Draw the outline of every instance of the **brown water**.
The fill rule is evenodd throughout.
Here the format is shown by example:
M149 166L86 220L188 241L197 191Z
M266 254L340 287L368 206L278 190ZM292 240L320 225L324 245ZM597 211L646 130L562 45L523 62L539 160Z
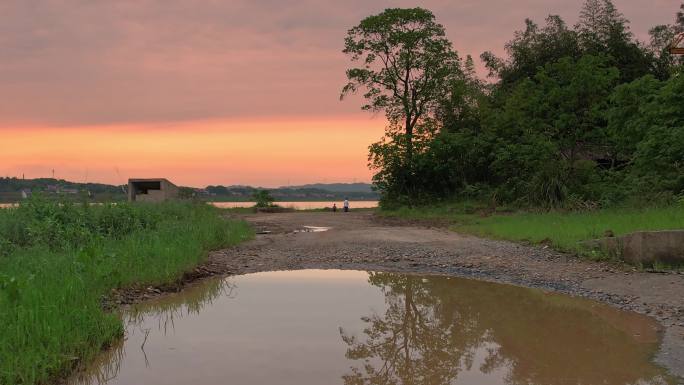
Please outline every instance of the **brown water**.
M277 205L288 208L293 208L297 210L331 208L334 202L341 211L343 206L341 201L317 201L315 202L273 202ZM211 204L221 208L238 208L253 207L256 202L211 202ZM378 207L378 201L350 201L350 209L371 208Z
M242 384L343 385L516 384L670 384L675 382L650 361L658 345L657 327L650 319L593 302L524 288L446 277L326 270L304 270L253 274L208 282L178 294L125 311L126 339L102 356L87 372L72 380L70 384Z

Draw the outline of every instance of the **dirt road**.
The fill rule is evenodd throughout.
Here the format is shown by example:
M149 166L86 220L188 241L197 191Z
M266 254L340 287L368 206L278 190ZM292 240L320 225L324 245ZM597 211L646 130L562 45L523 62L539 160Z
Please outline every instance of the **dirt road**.
M375 218L371 212L332 213L328 212L296 212L292 213L247 215L242 218L253 224L258 232L267 232L240 246L211 253L206 264L198 268L190 278L219 274L239 274L262 271L316 268L372 270L398 272L416 272L460 276L537 288L595 299L611 304L620 308L650 315L662 323L664 336L661 350L656 360L671 369L673 373L684 377L684 275L646 273L631 268L581 260L541 247L534 247L458 234L445 229L385 223ZM306 226L329 227L327 231L306 233Z

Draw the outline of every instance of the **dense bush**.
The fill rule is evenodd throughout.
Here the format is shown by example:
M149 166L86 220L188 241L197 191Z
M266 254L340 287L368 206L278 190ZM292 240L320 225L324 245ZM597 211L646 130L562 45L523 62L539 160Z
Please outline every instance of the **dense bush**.
M253 198L255 202L255 208L265 208L273 206L274 198L270 194L268 190L258 190L253 193Z
M110 238L121 238L135 231L154 229L163 216L157 208L143 206L135 207L128 204L106 204L94 207L65 201L58 204L51 203L38 197L24 202L17 209L4 210L0 219L0 243L4 245L1 252L6 255L18 249L36 247L44 247L52 251L56 251L84 247L91 243ZM173 214L167 211L166 215Z

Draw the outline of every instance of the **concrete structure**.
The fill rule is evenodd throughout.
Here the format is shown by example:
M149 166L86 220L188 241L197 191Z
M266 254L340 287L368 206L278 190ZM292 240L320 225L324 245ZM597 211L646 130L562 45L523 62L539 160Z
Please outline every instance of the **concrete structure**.
M128 200L132 202L134 201L141 202L162 202L168 200L179 199L179 188L165 178L150 178L148 179L129 179L128 184Z
M684 230L670 230L666 231L651 231L637 232L617 237L604 238L591 241L585 243L586 246L592 249L599 249L613 256L620 257L628 262L650 264L656 262L662 262L676 264L680 264L684 263Z

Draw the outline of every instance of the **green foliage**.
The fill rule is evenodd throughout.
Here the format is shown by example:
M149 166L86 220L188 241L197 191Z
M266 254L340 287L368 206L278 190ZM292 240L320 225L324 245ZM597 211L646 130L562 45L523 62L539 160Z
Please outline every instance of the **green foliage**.
M390 124L385 141L371 145L371 165L384 170L379 173L375 181L386 188L390 186L399 194L411 195L416 186L413 167L413 157L419 144L414 143L430 133L430 112L452 79L459 77L462 73L460 60L446 37L443 26L435 22L435 17L430 11L420 8L401 9L393 8L364 19L347 33L344 52L350 55L352 61L362 65L347 70L346 74L349 81L342 91L342 96L364 88L366 103L361 109L384 112Z
M567 57L546 66L532 79L521 81L512 91L505 104L490 115L487 124L493 131L498 144L494 149L496 155L491 167L502 184L498 190L500 196L509 201L522 199L533 205L558 206L572 192L577 190L590 176L591 171L580 166L583 160L601 152L605 133L602 114L613 85L617 78L617 70L606 66L604 58L584 55L578 62Z
M509 57L507 60L499 58L490 52L486 52L480 55L490 72L490 76L500 79L500 87L507 88L522 80L533 77L537 72L539 68L567 57L577 59L582 55L577 32L569 29L560 16L550 15L546 20L546 24L542 29L530 19L525 19L525 30L516 32L514 39L506 44L505 49Z
M680 229L684 227L684 210L674 207L643 209L627 209L623 208L598 211L575 213L552 212L540 213L522 213L514 215L505 215L480 218L474 218L472 222L461 225L456 225L456 229L474 234L518 241L528 241L534 243L546 242L550 241L551 245L558 249L582 254L586 251L580 245L581 241L599 238L603 237L605 232L610 230L617 236L637 231Z
M343 52L351 55L352 61L360 61L364 66L347 70L348 84L343 88L342 95L353 92L361 88L367 89L364 95L368 102L362 109L377 111L384 110L391 122L400 122L407 118L409 126L403 128L411 129L427 110L429 104L433 102L443 84L459 67L458 56L451 50L451 43L446 39L443 27L435 22L434 16L430 11L420 8L404 9L394 8L366 18L358 25L348 31Z
M609 64L619 69L621 82L628 82L648 74L652 69L652 60L647 49L639 42L634 40L634 36L629 29L629 22L617 9L611 0L586 0L580 12L580 17L575 29L578 34L581 48L585 54L607 56L610 60Z
M374 181L382 194L383 207L432 203L452 199L485 199L493 205L512 204L520 206L561 207L581 210L612 206L635 200L671 202L684 191L684 98L684 77L680 61L666 55L665 49L674 32L681 27L681 16L674 26L658 26L651 32L652 40L648 46L636 40L629 29L629 23L610 0L585 0L577 25L571 28L558 16L549 16L542 28L530 20L505 47L508 56L505 60L487 52L481 56L497 83L486 85L475 77L471 58L463 65L453 66L451 76L444 75L442 85L431 90L433 101L414 127L395 118L402 113L388 113L390 123L384 140L370 146L369 164L377 171ZM367 66L350 79L349 90L365 83L370 91L365 97L384 109L399 88L383 88L389 72L396 75L384 49L403 41L386 31L405 27L400 17L415 17L414 10L388 10L386 14L371 17L349 32L347 52L367 54ZM398 97L392 110L401 112L406 101ZM367 67L377 60L381 62L378 73ZM438 34L441 46L450 46L444 39L442 31ZM432 21L433 15L422 10L419 14Z
M615 88L610 99L610 105L606 112L606 116L608 124L608 132L613 149L613 155L616 161L626 162L633 158L637 144L643 140L648 130L647 113L650 109L652 104L662 85L654 76L648 75L629 83L623 84Z
M650 76L616 88L611 98L611 107L607 113L611 137L618 159L629 162L629 166L624 173L627 181L635 193L666 191L676 195L684 191L684 95L684 78L680 75L661 82Z
M265 208L273 206L274 198L270 194L268 190L256 190L254 193L253 198L255 202L255 208Z
M652 102L648 104L645 114L645 119L647 123L647 131L643 140L638 143L634 157L634 174L649 181L652 189L669 191L675 194L681 194L684 190L684 76L680 75L673 77L666 82Z
M653 59L653 75L663 81L671 76L678 66L684 65L684 57L672 54L670 51L670 47L679 30L679 26L667 25L659 25L654 27L649 31L650 39L648 47L649 53Z
M223 220L214 207L189 203L89 205L58 204L37 199L23 203L17 208L0 210L0 384L37 384L65 374L80 360L88 360L122 334L122 324L116 315L104 311L101 302L115 288L137 285L143 286L173 282L203 259L207 251L239 242L251 236L247 224Z

